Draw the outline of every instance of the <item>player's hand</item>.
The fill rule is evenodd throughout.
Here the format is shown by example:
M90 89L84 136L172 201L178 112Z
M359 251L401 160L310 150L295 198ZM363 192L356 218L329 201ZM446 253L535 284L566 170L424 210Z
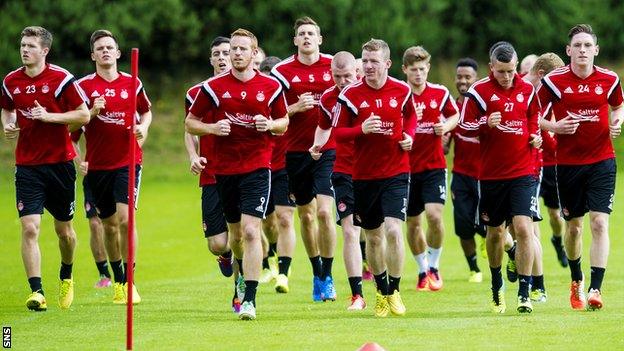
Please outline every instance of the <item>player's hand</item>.
M34 119L39 120L43 122L48 122L49 120L49 115L45 108L39 104L37 100L35 100L35 107L30 110L31 114L33 118Z
M146 138L148 133L147 129L144 125L140 124L136 124L135 127L134 132L136 139L140 141Z
M361 127L364 134L376 133L380 133L381 131L381 125L382 125L380 116L375 115L371 111L371 115L362 123Z
M413 141L412 137L407 134L408 133L403 132L403 139L400 141L399 142L400 147L405 151L410 151L412 148Z
M610 133L611 138L617 138L621 133L621 125L620 121L616 119L609 127Z
M85 176L88 172L89 163L86 161L81 161L79 165L79 170L81 174L81 175Z
M579 126L579 122L576 121L569 115L564 118L554 123L554 132L557 134L574 134Z
M443 116L439 116L439 121L433 125L434 131L436 135L441 136L445 133L445 125Z
M216 122L214 126L213 132L212 134L219 136L226 136L230 134L231 130L231 125L230 127L231 122L228 120L224 119L217 122Z
M20 130L21 129L17 127L15 123L7 123L4 127L4 134L6 139L15 139L18 135Z
M273 125L273 120L269 119L262 115L256 115L255 117L254 115L254 120L255 126L257 131L262 132L270 131L272 129Z
M542 143L542 139L541 135L534 134L530 134L530 143L533 147L537 149L541 148Z
M313 145L313 146L309 148L309 152L314 160L319 160L322 154L321 152L322 146L323 145Z
M205 157L194 156L191 160L190 170L192 174L197 175L199 175L205 167L205 165L207 161Z
M95 115L99 114L101 109L105 108L106 101L104 97L102 96L98 97L93 101L93 106L91 110L91 115Z
M293 110L295 110L291 112L295 113L304 112L311 109L316 105L319 103L314 99L314 98L311 92L307 92L300 95L299 96L299 100L294 104L293 105Z
M489 115L487 120L488 126L492 128L495 127L500 124L501 120L502 120L502 116L500 112L493 112L493 113Z

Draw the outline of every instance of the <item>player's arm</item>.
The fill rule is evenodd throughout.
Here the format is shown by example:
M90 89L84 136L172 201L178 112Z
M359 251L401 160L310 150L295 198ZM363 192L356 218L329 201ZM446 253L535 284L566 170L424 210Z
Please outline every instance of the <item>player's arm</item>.
M214 122L214 115L213 113L217 106L217 102L212 99L203 87L198 93L187 114L185 121L185 131L193 135L200 136L211 134L219 136L226 136L230 134L231 129L229 120L225 119L220 120L213 123L207 123L199 116L210 116L206 121Z
M318 105L318 101L314 100L313 93L307 92L298 96L298 101L292 104L287 107L288 112L288 116L291 117L298 113L307 111L313 108Z
M89 122L90 118L89 110L84 102L79 105L76 109L61 113L48 113L44 107L39 104L39 102L35 99L35 107L31 109L31 111L33 118L47 123L55 123L68 125L71 128L79 127Z
M137 140L140 146L142 147L146 140L148 135L148 131L152 121L152 113L150 109L146 112L141 114L139 118L139 123L135 125L134 133Z
M283 135L287 130L289 122L289 114L287 110L287 106L285 97L280 88L276 90L269 102L270 112L270 118L259 114L254 117L255 126L257 131L262 132L268 131L274 135Z
M479 106L475 98L469 96L465 101L461 112L458 124L459 129L461 134L467 137L478 137L480 130L480 118L485 114L485 110Z
M17 137L20 129L17 125L16 115L14 110L9 110L2 108L1 113L1 119L5 137L7 139L13 139Z
M315 133L313 144L310 148L309 151L313 159L318 160L321 155L321 150L323 146L327 143L331 135L333 125L334 117L332 111L337 111L337 108L327 109L324 101L322 96L318 113L318 124L316 128Z
M454 129L457 125L459 121L459 112L456 104L447 91L443 102L441 108L441 114L439 117L439 122L434 125L434 130L437 136L442 136Z
M537 96L541 116L550 116L552 111L553 104L558 101L559 98L553 90L553 83L546 77L542 79L542 84L538 89L536 94ZM580 124L570 116L567 116L559 120L552 120L545 118L540 118L539 125L541 129L552 132L556 134L574 134Z
M611 93L608 97L608 102L611 107L610 124L610 134L612 138L618 137L621 133L621 126L624 121L624 98L619 80L619 78L612 89L611 88Z
M534 93L532 97L527 110L527 127L529 134L529 143L535 148L541 148L542 143L542 139L540 131L539 121L540 117L540 112L539 103Z
M451 144L452 142L452 134L449 132L442 135L442 145L444 154L446 155L449 153Z

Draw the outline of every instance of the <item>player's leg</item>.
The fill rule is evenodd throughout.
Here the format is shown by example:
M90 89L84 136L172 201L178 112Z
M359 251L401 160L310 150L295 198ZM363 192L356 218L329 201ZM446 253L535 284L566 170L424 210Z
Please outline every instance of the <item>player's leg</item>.
M421 199L424 204L425 214L428 226L427 225L426 238L428 247L427 251L429 267L428 275L430 280L431 290L435 291L441 289L443 285L443 281L439 272L439 263L442 250L442 245L444 236L443 209L446 199L446 169L436 169L423 172L423 186L421 194Z
M533 239L534 255L535 257L532 269L531 288L530 296L532 301L539 302L545 302L547 298L544 282L543 267L543 252L540 238L541 236L538 222L533 222L533 232L534 234Z
M319 230L319 249L322 265L322 269L320 278L323 284L322 291L322 297L323 301L331 300L335 302L336 296L332 274L332 268L336 242L336 230L334 212L333 214L334 200L333 195L329 196L324 194L319 194L316 196L317 202L317 215Z
M470 272L469 282L473 282L478 283L482 281L482 274L477 264L476 243L474 237L476 229L478 199L478 195L476 189L477 184L472 178L457 173L453 173L451 184L451 191L453 203L453 215L455 234L459 237L462 250L467 261ZM471 186L475 187L475 191L471 191Z
M565 228L565 222L561 215L559 205L559 198L557 188L556 173L555 166L545 166L543 169L543 173L540 191L540 195L543 199L545 205L547 209L549 220L549 224L552 232L551 241L556 251L557 257L559 262L563 267L567 267L568 264L564 249L562 240Z
M360 310L364 309L366 305L363 297L364 297L362 286L362 273L361 269L362 265L362 259L360 251L359 240L361 232L360 227L354 225L353 220L353 215L350 214L340 220L343 236L343 256L349 284L351 291L351 301L348 310Z
M296 237L294 226L294 206L287 205L289 206L275 205L275 211L278 227L277 249L278 259L278 275L276 278L276 283L275 288L277 292L286 293L289 291L288 281L288 277L290 273L290 266L295 249Z
M213 255L217 256L217 260L221 273L226 277L230 277L233 273L232 262L233 260L231 251L228 242L228 232L225 218L216 185L210 184L202 186L202 225L205 236L207 240L208 249Z
M532 308L530 301L529 293L531 281L532 270L535 257L534 241L533 226L531 217L522 215L517 215L512 218L517 243L516 254L516 264L518 275L518 280L519 284L518 291L518 312L523 313L528 313L532 312Z
M73 229L71 221L60 221L56 219L54 221L54 226L59 242L59 247L61 255L61 266L59 276L60 280L59 301L60 308L69 308L73 302L74 292L74 285L72 275L74 257L74 253L76 245L76 234Z
M267 244L266 256L263 257L260 283L267 283L275 279L277 275L277 259L276 255L277 245L278 229L277 218L274 206L273 206L272 210L268 211L266 218L262 220L263 244L263 255L264 255L264 238L266 238L266 246ZM270 200L272 200L272 195Z
M41 265L41 255L38 240L40 230L41 214L32 214L20 217L21 226L22 230L21 235L21 254L28 281L30 286L31 292L25 304L29 309L37 311L43 311L47 310L47 304L45 298L42 284Z
M506 309L504 290L504 283L501 270L503 258L505 237L507 233L503 224L496 227L487 226L486 239L486 247L488 255L488 262L491 273L491 283L492 297L491 308L494 313L504 313Z
M422 229L423 221L422 211L420 214L413 216L407 216L407 241L411 252L418 265L418 276L416 289L420 291L430 291L429 281L427 273L429 265L427 261L427 256L426 249L427 245L423 228Z
M83 178L84 210L85 208L86 217L89 222L90 240L90 248L99 274L99 278L95 285L96 288L104 288L112 285L110 272L108 268L108 263L104 240L104 230L102 222L97 216L97 212L92 193L85 178Z

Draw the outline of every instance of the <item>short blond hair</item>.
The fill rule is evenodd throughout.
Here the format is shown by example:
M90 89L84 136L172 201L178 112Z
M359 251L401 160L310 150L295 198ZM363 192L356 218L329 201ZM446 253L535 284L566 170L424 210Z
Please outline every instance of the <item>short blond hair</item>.
M231 34L231 38L238 36L247 37L251 39L251 48L253 49L257 49L258 47L258 41L256 36L250 31L245 29L239 28L232 32Z
M565 65L562 59L555 53L550 52L541 55L537 58L530 71L533 74L537 74L538 71L543 70L545 75L546 74L556 69Z
M417 62L422 62L429 63L431 56L422 46L412 46L405 51L403 57L403 65L406 67L411 65Z
M384 59L389 60L390 58L390 49L387 43L381 39L377 39L371 38L370 40L362 45L362 50L369 51L382 51L384 58Z
M300 26L305 25L313 25L316 29L319 36L321 35L321 32L320 27L312 18L308 16L303 16L305 17L298 18L295 22L293 28L295 32L295 35L297 35L297 32Z
M21 37L38 37L42 47L50 49L53 41L53 37L51 33L46 29L42 27L38 26L30 26L23 29L21 33Z

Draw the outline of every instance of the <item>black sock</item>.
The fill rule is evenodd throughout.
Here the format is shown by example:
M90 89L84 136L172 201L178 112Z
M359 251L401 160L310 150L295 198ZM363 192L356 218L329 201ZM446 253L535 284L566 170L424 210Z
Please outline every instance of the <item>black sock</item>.
M281 274L288 275L288 273L292 258L291 257L283 256L279 256L278 259L278 264L279 274Z
M244 275L243 272L243 260L241 259L235 258L236 261L239 267L239 271L240 275Z
M388 295L392 295L395 291L399 291L399 289L400 281L401 277L396 277L388 276L388 282L389 280L388 289Z
M28 281L32 292L34 292L38 291L43 295L44 293L42 287L41 277L30 277L32 278L28 278Z
M374 276L375 281L377 289L382 295L388 295L388 279L387 272L385 271L380 274Z
M320 277L322 273L322 265L320 256L315 256L313 257L309 257L309 259L311 263L313 271L313 275L320 278Z
M516 243L514 240L513 246L509 249L504 251L506 251L508 255L508 256L510 259L515 261L515 259Z
M606 268L595 267L591 267L591 280L589 289L595 289L600 291Z
M73 263L71 264L66 264L62 262L61 263L60 273L59 276L61 280L67 279L71 279Z
M274 257L277 256L277 244L276 242L274 243L269 243L269 249L268 254L270 257Z
M238 298L237 287L237 282L235 278L234 283L234 289L233 300Z
M501 272L501 268L500 266L498 267L490 267L491 274L492 290L497 292L497 291L501 289L503 285L502 273Z
M544 283L544 276L542 275L538 275L540 276L532 276L532 290L536 290L538 289L545 290Z
M553 235L551 238L551 242L552 242L556 249L558 249L562 248L562 238L561 236L557 236Z
M325 280L327 277L331 277L332 275L331 273L332 269L333 257L321 257L322 267L321 276L321 280Z
M366 261L366 251L365 249L366 245L366 241L359 241L360 247L362 258L363 261Z
M251 302L256 306L255 298L256 296L256 290L258 285L258 281L252 280L246 280L245 283L245 295L242 302L247 301Z
M359 295L363 297L362 284L362 278L361 276L357 276L355 277L349 277L348 279L351 290L351 292L352 296Z
M270 269L269 263L268 261L268 257L264 257L266 258L263 258L262 263L262 269Z
M470 270L470 271L479 272L480 272L480 270L477 263L477 257L476 253L470 256L466 256L466 259L468 263Z
M104 276L108 278L112 278L111 277L108 267L108 263L105 259L104 261L98 262L96 262L96 265L100 276Z
M230 250L226 252L219 256L221 256L225 258L231 258L232 254L232 251Z
M127 281L128 263L126 262L123 263L124 273L124 281L122 282L126 283ZM133 263L133 273L134 273L136 265L136 263ZM134 278L134 275L133 276Z
M125 281L125 277L123 265L121 260L117 261L111 261L110 264L111 268L113 272L114 281L118 283L124 283Z
M568 261L571 273L571 277L572 281L581 281L583 280L583 276L581 268L581 258L579 257L578 259L574 260L569 259Z
M531 283L531 276L523 275L518 275L518 280L519 284L518 291L518 296L525 297L523 298L528 298L529 296L529 287Z

